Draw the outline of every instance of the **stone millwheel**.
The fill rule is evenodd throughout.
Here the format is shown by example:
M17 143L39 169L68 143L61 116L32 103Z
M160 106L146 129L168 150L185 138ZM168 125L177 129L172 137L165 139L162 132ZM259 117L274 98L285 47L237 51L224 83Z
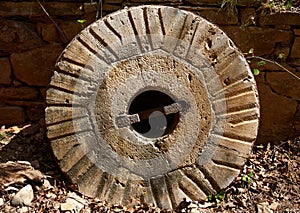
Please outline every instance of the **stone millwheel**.
M113 204L133 205L141 202L152 203L162 208L175 208L184 198L188 200L199 200L228 186L239 173L247 158L257 135L259 112L258 96L255 82L247 63L242 54L225 34L214 25L194 14L171 7L159 6L141 6L121 10L93 23L76 36L61 54L47 92L46 120L49 140L60 167L83 194L105 200Z

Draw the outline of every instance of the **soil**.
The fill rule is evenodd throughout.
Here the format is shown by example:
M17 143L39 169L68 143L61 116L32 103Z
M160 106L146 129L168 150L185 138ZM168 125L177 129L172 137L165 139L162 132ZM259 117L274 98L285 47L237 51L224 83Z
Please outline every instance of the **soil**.
M254 145L253 152L246 163L241 173L231 185L222 191L215 195L210 195L206 200L189 202L184 200L175 212L257 212L261 213L270 212L300 212L300 173L299 169L300 163L300 137L292 140L285 141L275 145ZM76 192L78 196L84 199L83 206L76 209L62 210L70 193L76 190L69 184L66 178L60 171L47 141L45 129L43 124L29 124L24 126L7 128L3 127L0 130L0 163L4 163L10 161L29 161L33 167L44 175L43 181L39 182L28 181L12 183L10 186L0 187L0 212L170 212L172 211L159 209L150 205L142 204L129 209L122 206L112 206L98 199L94 199L85 197ZM11 205L11 201L16 192L27 184L32 184L34 192L34 198L30 204L26 206L19 206L15 207ZM45 182L50 183L50 186L44 188Z

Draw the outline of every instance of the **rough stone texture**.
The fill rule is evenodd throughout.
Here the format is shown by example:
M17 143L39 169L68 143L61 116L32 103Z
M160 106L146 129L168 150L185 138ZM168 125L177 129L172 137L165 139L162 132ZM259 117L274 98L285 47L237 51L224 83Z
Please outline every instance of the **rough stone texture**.
M10 84L12 82L11 73L11 66L9 60L9 58L0 58L0 84Z
M196 5L205 6L210 5L214 6L218 6L222 4L223 0L186 0L186 2ZM262 2L266 2L268 0L237 0L236 2L236 6L253 6L258 5Z
M5 2L0 2L0 16L45 16L45 14L37 2L21 2L3 1ZM75 3L61 2L57 2L53 1L55 2L42 2L43 5L47 12L53 16L69 16L82 15L84 12L81 8L82 5L81 2ZM91 7L94 8L94 4L84 4L87 9Z
M227 34L243 52L248 52L252 48L254 48L254 53L259 56L266 55L270 55L275 48L277 44L286 45L290 44L293 38L293 34L289 31L277 30L269 28L252 27L248 27L244 29L237 26L223 26L222 28Z
M39 47L43 45L43 43L42 39L38 36L36 32L34 32L34 25L29 23L4 19L0 19L0 56L6 54L24 51L30 49Z
M12 100L29 100L33 101L38 99L39 97L39 90L32 87L15 87L17 88L9 87L0 87L0 99L1 101Z
M172 0L163 2L156 0L152 0L151 4L165 4L177 6L187 10L194 11L203 16L208 18L211 22L222 25L236 25L234 26L226 26L230 29L227 33L232 37L234 42L245 52L254 47L255 51L255 55L263 55L268 58L277 58L278 53L285 53L284 60L277 60L293 72L300 71L299 50L298 40L296 37L294 48L291 43L295 40L291 37L291 33L299 37L300 34L298 14L286 12L274 14L259 9L259 3L268 1L238 0L235 6L227 2L221 10L219 10L223 0L190 0L186 1ZM32 61L28 53L48 43L58 42L63 43L61 36L36 2L8 1L0 1L0 57L10 57L10 54L20 53L25 51L26 60L22 61L31 65L25 66L21 74L19 69L19 76L24 80L16 79L13 68L11 74L13 87L22 87L25 83L30 82L30 85L40 85L37 79L36 75L30 77L33 68ZM79 1L74 3L62 1L57 2L42 2L45 8L66 35L68 42L83 28L81 24L76 22L77 19L86 19L87 21L83 26L85 27L95 19L97 4L87 2L84 7L84 13L80 8L82 4ZM36 119L41 116L41 111L43 103L40 99L34 101L34 103L29 99L25 100L21 97L17 98L17 94L25 95L19 91L14 94L14 100L6 98L5 103L14 106L24 106L26 111L26 119ZM151 3L147 0L134 0L125 2L121 0L109 0L104 2L103 7L103 15L108 14L122 7L126 5L137 5ZM255 15L255 10L258 14L256 23L263 24L263 28L248 27L248 19ZM38 64L40 64L41 58L45 61L44 67L48 74L45 78L49 78L53 64L41 57L38 57ZM270 71L276 71L281 70L276 66L271 64L267 64L260 69ZM5 78L2 84L7 86L12 81L3 74L0 78ZM66 93L60 96L69 100L69 94ZM41 91L45 99L45 91L44 87ZM43 80L43 85L47 85L47 80ZM22 54L16 56L21 60ZM12 90L4 90L10 94ZM8 97L5 95L0 92L2 97ZM49 59L54 61L54 56ZM289 57L291 52L293 58ZM234 16L230 16L233 12ZM262 16L259 21L260 14ZM41 66L37 69L41 70Z
M294 29L294 33L296 36L300 36L300 29Z
M271 72L266 74L266 79L268 83L274 92L279 95L285 97L300 101L300 87L299 80L292 76L286 72ZM299 73L295 73L295 74L299 76Z
M294 43L293 44L291 53L290 57L293 58L300 58L300 37L295 37Z
M58 35L57 30L53 23L38 23L37 26L37 31L40 35L44 41L46 41L50 43L55 42L59 42L61 41Z
M238 22L238 17L237 10L234 8L229 8L225 7L224 9L217 8L203 7L198 7L200 8L193 7L179 6L180 9L182 9L190 11L205 18L214 23L221 25L230 25L237 24Z
M187 3L191 3L191 4L204 6L205 5L221 5L222 1L223 0L186 0Z
M255 19L257 19L256 14L256 12L254 8L244 8L246 9L241 9L240 13L241 25L241 26L245 28L246 27L253 25L255 25L257 20Z
M121 10L92 24L67 46L57 63L54 74L49 85L46 100L48 105L46 111L47 135L61 169L78 188L79 192L89 196L97 196L113 204L133 205L139 202L154 203L161 208L175 208L183 198L194 200L205 199L206 196L228 186L238 174L246 159L257 136L259 107L255 82L247 63L242 54L221 30L204 19L189 12L169 7L157 6L143 6ZM134 125L119 126L117 120L123 116L127 117L128 110L139 95L148 95L138 106L133 107L144 132L139 132ZM165 123L160 119L158 124L162 125L158 136L150 137L152 120L151 115L158 109L163 118L170 120ZM179 108L170 115L165 107L176 101L184 100L188 106L186 111ZM146 129L141 123L149 120L150 128ZM149 95L149 90L156 90L155 95ZM165 103L166 95L171 99L170 103ZM181 116L172 120L167 116ZM103 50L101 46L109 46L108 50ZM76 108L67 107L76 103ZM82 69L87 64L90 69ZM105 187L101 184L105 178ZM160 97L158 91L165 96ZM97 57L92 56L96 51ZM144 36L147 32L150 36Z
M81 31L82 31L84 27L79 23L78 22L70 21L60 21L59 23L59 27L61 28L65 35L68 41L71 41L74 37L76 35ZM86 26L91 22L87 20L84 26ZM89 19L90 20L91 19L87 17L87 19ZM86 20L85 18L82 19L84 19Z
M30 102L30 105L26 107L26 114L30 120L35 121L37 121L43 118L44 118L45 114L45 103L43 102L34 103L36 102Z
M30 205L30 204L34 197L33 189L31 185L29 184L28 184L17 192L16 194L12 199L11 203L13 206L17 206Z
M43 175L40 171L34 169L29 162L25 161L18 161L16 162L10 161L4 163L0 163L0 167L1 171L0 176L0 185L1 187L5 187L18 183L23 183L26 181L41 182Z
M260 100L261 108L261 115L259 133L258 139L257 143L265 143L269 142L286 140L294 135L293 124L294 117L298 103L290 98L281 95L274 92L270 86L271 82L264 80L264 74L260 75L256 77ZM284 82L283 80L277 79L276 82ZM267 72L267 80L269 74Z
M24 123L26 118L25 119L25 114L23 108L15 106L0 106L0 125L7 125L20 124Z
M53 68L57 59L61 52L63 48L60 44L53 43L36 49L21 53L13 53L11 56L11 60L14 73L17 79L30 85L37 86L47 86L53 73Z
M267 14L266 15L264 10L260 15L259 21L259 25L296 25L300 25L300 14L295 12L282 12Z
M249 6L259 6L262 4L260 3L265 3L269 1L270 0L237 0L237 5L240 6L244 6L242 7Z

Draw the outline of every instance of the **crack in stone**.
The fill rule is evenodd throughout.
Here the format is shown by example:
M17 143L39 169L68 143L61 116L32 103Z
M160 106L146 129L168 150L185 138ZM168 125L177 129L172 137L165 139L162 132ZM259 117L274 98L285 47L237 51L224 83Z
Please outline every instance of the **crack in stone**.
M282 97L286 98L290 100L296 101L297 103L297 99L295 99L287 95L282 94L276 91L271 85L268 81L267 78L267 72L265 72L264 79L265 83L264 84L270 88L271 92L275 94L276 95L278 95Z

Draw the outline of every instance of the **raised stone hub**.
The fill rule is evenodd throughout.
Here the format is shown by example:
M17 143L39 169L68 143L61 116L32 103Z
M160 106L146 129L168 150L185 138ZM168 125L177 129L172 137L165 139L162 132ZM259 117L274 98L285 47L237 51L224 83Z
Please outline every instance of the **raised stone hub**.
M143 202L152 203L162 208L175 208L183 199L192 200L199 200L228 186L242 168L256 138L259 114L259 106L255 82L247 63L242 54L222 31L202 18L191 13L174 8L161 6L142 6L122 10L107 16L91 25L77 35L64 51L59 59L47 93L46 122L48 126L48 135L55 155L62 170L78 188L81 193L102 199L114 204L132 205Z

